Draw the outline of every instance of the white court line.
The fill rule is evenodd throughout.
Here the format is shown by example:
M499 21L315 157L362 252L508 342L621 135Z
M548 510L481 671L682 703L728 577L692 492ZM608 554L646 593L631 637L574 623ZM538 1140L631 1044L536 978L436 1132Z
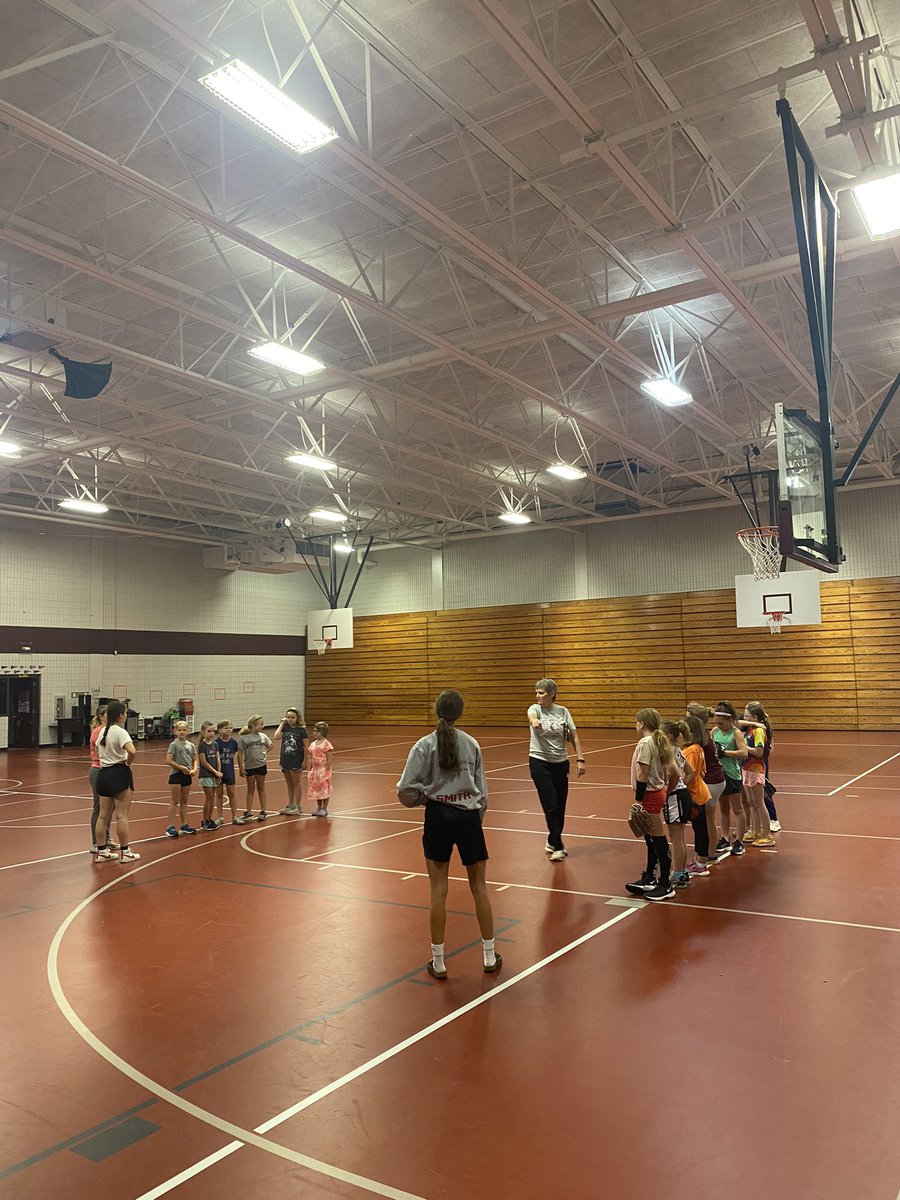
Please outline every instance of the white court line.
M672 907L776 919L900 934L900 928L812 917L752 910L735 909L719 906L692 904L679 897L672 900ZM609 900L623 900L622 892L613 894L569 888L501 881L486 879L487 884L499 891L504 888ZM405 876L405 872L398 869L338 862L333 864L335 869L380 873ZM302 863L306 860L270 854L266 857L278 858L284 861ZM467 884L467 877L449 875L449 880ZM427 873L421 872L419 878L427 879Z
M629 907L602 924L481 995L379 1054L255 1128L254 1133L261 1134L266 1133L309 1108L477 1008L558 959L576 949L639 910ZM241 1148L241 1142L231 1144L172 1179L139 1196L136 1200L156 1200L189 1178L193 1178L209 1166ZM264 1142L260 1139L244 1138L248 1143L278 1152L285 1150L274 1143ZM155 1085L157 1096L166 1090ZM405 1193L380 1192L389 1195L409 1195ZM111 1061L115 1055L110 1051L105 1056ZM337 1170L330 1167L327 1173Z
M209 1166L248 1144L311 1170L393 1200L425 1200L420 1197L339 1168L302 1154L234 1124L194 1104L145 1075L118 1055L92 1032L77 1014L67 998L59 977L59 951L66 933L77 918L97 897L143 870L212 842L205 842L179 850L122 874L81 901L66 917L57 929L50 946L47 959L47 975L52 996L59 1010L73 1029L89 1047L124 1075L153 1095L201 1121L238 1139L213 1155L146 1193L138 1200L152 1200L167 1193ZM225 837L242 837L240 832Z
M884 766L894 760L900 757L900 750L886 759L851 779L838 787L827 793L829 797L833 796L868 775Z

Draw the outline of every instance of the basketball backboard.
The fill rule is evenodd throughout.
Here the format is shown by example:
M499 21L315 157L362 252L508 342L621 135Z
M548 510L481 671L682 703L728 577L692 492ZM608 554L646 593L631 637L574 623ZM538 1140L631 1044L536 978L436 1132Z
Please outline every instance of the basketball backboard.
M736 624L738 628L769 627L772 613L782 614L791 626L822 624L819 586L821 576L814 570L790 570L773 579L756 579L751 575L735 576Z
M307 635L310 646L316 641L329 642L329 649L346 649L353 648L353 608L335 608L333 609L311 610L307 611Z
M820 424L801 409L788 409L776 403L775 412L779 496L778 517L781 553L786 557L823 572L836 572L844 558L838 534L834 480L830 476L826 463L832 456L824 454Z

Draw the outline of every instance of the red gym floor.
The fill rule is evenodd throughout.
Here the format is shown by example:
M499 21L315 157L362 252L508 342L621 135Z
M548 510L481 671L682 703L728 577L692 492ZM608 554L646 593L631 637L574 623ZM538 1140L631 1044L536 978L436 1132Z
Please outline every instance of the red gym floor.
M490 778L489 869L503 971L486 977L467 886L451 884L447 984L428 978L427 888L418 833L420 814L399 807L392 791L414 733L337 729L332 819L281 819L173 842L163 838L166 772L161 744L141 747L132 828L141 862L93 864L88 854L86 760L78 749L11 752L0 758L0 780L3 1055L0 1196L17 1198L229 1200L380 1196L464 1200L621 1200L648 1195L699 1200L897 1200L899 1185L900 880L895 822L900 755L887 735L790 733L777 736L772 767L782 825L775 852L749 848L663 905L629 904L621 886L639 872L644 854L624 823L631 738L623 731L583 733L589 774L571 789L566 862L547 862L544 829L525 763L527 732L478 730ZM285 802L278 772L270 775L270 810Z

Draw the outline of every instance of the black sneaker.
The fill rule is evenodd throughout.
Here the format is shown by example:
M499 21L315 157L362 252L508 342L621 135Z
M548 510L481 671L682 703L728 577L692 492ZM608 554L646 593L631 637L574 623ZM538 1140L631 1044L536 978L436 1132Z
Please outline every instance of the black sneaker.
M724 853L730 852L730 843L727 839L723 837L716 843L715 850L716 854L720 856Z
M631 894L642 896L656 887L657 883L656 876L645 871L639 880L625 885L625 890Z
M735 856L739 856L745 854L745 848L743 844L740 840L736 840L731 846L730 853Z
M645 892L643 898L649 901L662 901L667 900L675 895L675 890L670 883L659 883L651 890Z

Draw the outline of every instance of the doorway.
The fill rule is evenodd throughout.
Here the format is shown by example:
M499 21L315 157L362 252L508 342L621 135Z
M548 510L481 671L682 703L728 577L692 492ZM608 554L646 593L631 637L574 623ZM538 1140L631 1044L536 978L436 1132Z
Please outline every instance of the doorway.
M9 748L36 748L38 744L40 709L40 675L9 678L9 701L8 706L9 720Z

